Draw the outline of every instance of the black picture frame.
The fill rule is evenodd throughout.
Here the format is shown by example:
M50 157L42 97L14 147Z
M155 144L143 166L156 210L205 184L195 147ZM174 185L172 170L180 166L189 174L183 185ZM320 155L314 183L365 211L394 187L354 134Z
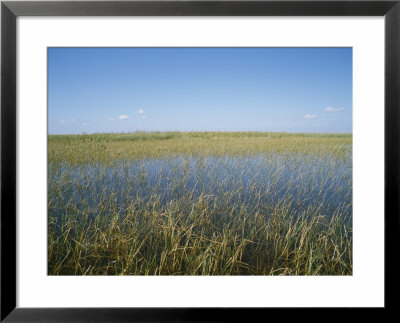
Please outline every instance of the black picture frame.
M16 237L16 161L16 126L16 20L18 16L385 16L385 191L385 308L377 309L377 315L381 315L383 310L396 310L395 294L399 280L395 261L398 257L399 218L400 196L399 191L400 169L400 17L400 0L386 0L372 1L368 0L336 1L332 0L296 1L259 0L259 1L70 1L63 2L57 1L2 1L1 6L1 283L1 321L8 322L112 322L227 321L236 321L243 317L248 321L264 315L267 309L221 308L109 308L16 308L17 290ZM282 309L268 309L276 312L288 309Z

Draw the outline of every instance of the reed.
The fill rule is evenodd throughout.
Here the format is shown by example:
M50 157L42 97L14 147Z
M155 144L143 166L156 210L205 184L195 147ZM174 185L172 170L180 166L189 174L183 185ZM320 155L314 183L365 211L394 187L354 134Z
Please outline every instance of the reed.
M352 136L347 134L304 134L251 132L231 133L160 132L150 133L138 133L65 136L49 136L48 199L48 274L53 275L352 275Z

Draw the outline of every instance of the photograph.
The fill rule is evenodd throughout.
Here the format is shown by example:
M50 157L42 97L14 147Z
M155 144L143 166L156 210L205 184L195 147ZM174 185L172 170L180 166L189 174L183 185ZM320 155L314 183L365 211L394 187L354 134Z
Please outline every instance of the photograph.
M47 47L47 276L144 276L353 276L353 51L352 47Z

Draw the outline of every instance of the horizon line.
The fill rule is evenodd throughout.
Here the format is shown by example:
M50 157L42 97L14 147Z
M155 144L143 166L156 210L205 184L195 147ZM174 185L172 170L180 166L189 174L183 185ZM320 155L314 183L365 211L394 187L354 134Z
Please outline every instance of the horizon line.
M254 131L250 130L240 131L215 131L211 130L199 131L192 131L170 130L165 131L155 130L137 130L133 131L113 132L94 132L88 133L84 132L80 133L48 133L48 135L85 135L108 134L121 134L144 133L277 133L298 134L353 134L353 132L312 132L280 131Z

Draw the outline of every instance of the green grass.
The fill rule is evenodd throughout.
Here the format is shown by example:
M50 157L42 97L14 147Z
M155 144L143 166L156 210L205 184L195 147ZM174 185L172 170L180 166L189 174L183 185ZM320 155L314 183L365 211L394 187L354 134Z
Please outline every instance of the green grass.
M49 162L67 161L72 164L81 164L87 162L113 162L123 159L159 158L167 156L184 155L188 156L199 155L215 155L219 156L230 155L251 155L263 153L274 152L285 154L290 153L307 153L323 155L345 156L352 142L352 134L304 134L282 133L248 132L156 132L150 133L137 132L122 134L63 135L50 135L48 140L49 144Z
M302 134L250 132L230 133L136 132L138 133L49 136L48 221L48 271L50 275L352 275L352 163L351 158L352 134Z

